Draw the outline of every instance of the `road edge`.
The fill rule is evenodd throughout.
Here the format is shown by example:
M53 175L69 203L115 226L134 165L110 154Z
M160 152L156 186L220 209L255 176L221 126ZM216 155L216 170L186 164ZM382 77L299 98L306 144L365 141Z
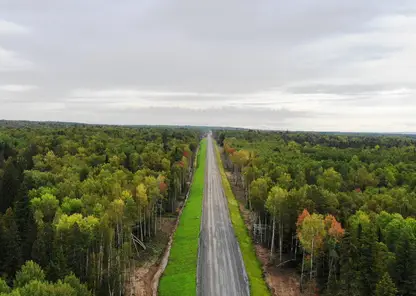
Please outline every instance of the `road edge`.
M162 271L159 275L157 282L154 277L154 282L155 286L152 292L154 296L161 294L159 293L160 283L169 262L170 254L174 243L175 235L181 221L183 211L186 209L187 201L191 194L194 183L194 179L197 171L202 162L206 162L206 155L202 156L203 161L199 162L199 153L206 152L206 146L204 150L201 146L206 144L206 138L202 138L200 142L197 151L195 159L192 177L192 181L188 191L185 199L184 204L179 213L174 230L172 233L169 243L169 247L166 251L165 256L167 256L166 263ZM202 205L203 193L202 191L201 208L202 212ZM199 232L198 234L198 245L199 243ZM201 221L202 217L200 215L199 220ZM204 165L204 175L205 173L205 163ZM197 266L194 267L197 269ZM195 275L198 272L196 271Z
M230 218L238 244L238 248L239 252L242 257L242 261L244 268L244 274L247 280L249 291L249 295L256 296L262 296L271 295L270 291L264 277L264 275L261 264L256 255L254 244L242 217L238 204L225 173L218 146L215 140L213 140L217 162L220 172L223 186L223 190L228 202L228 207L230 214ZM257 275L253 274L252 269L247 270L248 261L254 261L254 270ZM246 252L241 252L241 246L244 242L245 248ZM241 230L240 237L237 233L236 230ZM242 221L237 224L237 219Z

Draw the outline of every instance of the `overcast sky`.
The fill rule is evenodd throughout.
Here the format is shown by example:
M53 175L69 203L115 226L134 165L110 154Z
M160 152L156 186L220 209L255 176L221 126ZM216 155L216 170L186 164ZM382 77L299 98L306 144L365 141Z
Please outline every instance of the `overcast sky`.
M287 130L416 132L416 0L367 0L336 1L332 0L258 1L125 0L119 1L95 0L0 0L0 119L49 120L120 124L171 124L232 126Z

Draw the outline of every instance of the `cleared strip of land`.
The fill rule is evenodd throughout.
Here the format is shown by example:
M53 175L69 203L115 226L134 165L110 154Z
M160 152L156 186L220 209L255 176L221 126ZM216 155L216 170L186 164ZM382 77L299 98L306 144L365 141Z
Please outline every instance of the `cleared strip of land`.
M159 295L162 296L196 295L196 278L198 254L198 244L203 202L206 152L206 139L203 139L201 142L197 160L197 166L195 170L193 181L191 185L189 197L183 210L178 227L175 233L168 264L160 282L159 289Z
M250 285L250 294L256 296L271 295L264 279L261 265L257 258L252 240L245 225L245 224L240 212L238 203L233 193L225 173L222 163L217 145L215 145L217 159L225 194L227 198L230 215L235 234L238 240L243 259Z
M211 135L209 135L207 145L207 164L205 176L205 184L202 225L201 226L199 259L198 266L198 296L221 296L225 295L242 296L249 296L249 290L248 282L239 246L230 221L227 199L224 194L223 187L216 157L214 145Z

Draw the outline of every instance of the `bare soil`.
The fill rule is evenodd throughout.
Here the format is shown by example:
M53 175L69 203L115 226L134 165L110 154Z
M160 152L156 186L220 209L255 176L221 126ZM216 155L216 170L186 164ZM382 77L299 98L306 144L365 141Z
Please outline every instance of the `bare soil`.
M151 243L146 244L147 250L140 253L140 257L136 266L132 272L129 283L126 288L126 295L135 296L153 296L152 285L152 280L159 267L161 257L162 257L170 236L174 228L176 221L176 217L162 217L162 222L161 229Z
M300 291L300 279L294 268L278 267L270 261L270 251L266 248L259 244L255 244L256 254L260 262L262 263L264 275L268 286L274 296L299 296L303 295ZM244 207L244 193L243 189L232 182L231 173L226 170L227 177L231 185L234 194L239 202L240 207L240 211L245 222L246 226L251 234L252 228L252 217L250 211Z

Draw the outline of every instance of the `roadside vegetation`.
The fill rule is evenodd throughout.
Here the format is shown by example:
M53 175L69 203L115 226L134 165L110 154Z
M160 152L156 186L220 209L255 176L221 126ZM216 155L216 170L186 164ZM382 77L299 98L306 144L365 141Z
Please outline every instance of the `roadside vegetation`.
M196 277L198 253L198 245L201 219L202 213L205 172L206 149L207 139L202 139L197 158L197 164L188 199L181 215L179 224L174 236L168 264L161 279L159 287L159 296L196 295Z
M215 136L224 153L224 165L231 173L231 183L242 191L241 201L250 212L254 240L263 247L269 248L270 258L269 262L276 267L298 272L302 293L309 294L349 296L416 295L416 138L409 136L389 136L306 133L225 130L216 132ZM228 182L224 182L227 196L231 196ZM231 208L237 208L236 203L230 202ZM236 225L236 234L240 234Z
M250 285L250 291L251 295L271 295L264 279L261 265L257 258L252 240L249 234L243 219L241 215L238 203L232 191L231 187L224 170L217 144L215 145L217 161L221 175L223 187L227 198L231 221L239 244L246 270Z

